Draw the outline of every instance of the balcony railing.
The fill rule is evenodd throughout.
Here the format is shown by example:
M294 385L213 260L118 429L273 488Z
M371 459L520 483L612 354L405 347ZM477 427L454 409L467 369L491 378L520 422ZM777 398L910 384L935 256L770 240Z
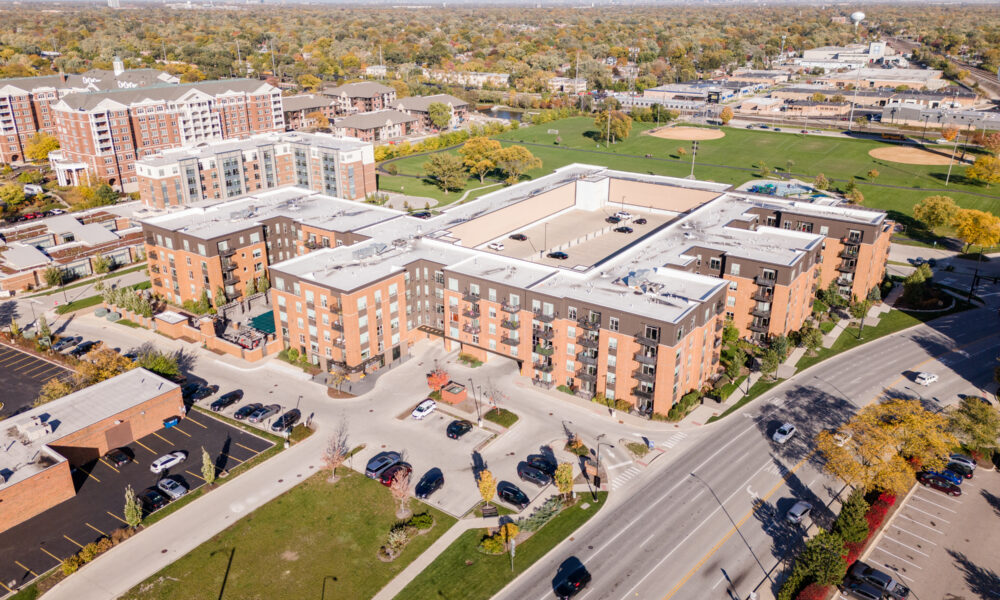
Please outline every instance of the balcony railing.
M521 342L520 338L509 337L504 335L501 339L501 343L510 346L518 346Z
M598 362L596 356L592 356L585 352L581 352L576 355L576 359L583 364L596 366Z
M595 320L585 319L581 319L577 321L577 325L582 328L589 331L596 331L600 329L600 322Z
M156 260L158 259L158 255L156 251L149 251L148 254L148 258L152 260Z
M857 247L852 246L848 246L839 252L838 256L842 258L857 258L859 254Z
M225 271L233 271L237 269L237 265L233 261L227 260L222 260L222 269Z
M550 363L540 362L533 362L533 368L541 372L546 372L546 373L550 372L554 369L554 365Z
M768 317L772 314L770 309L755 308L751 309L751 315L758 317Z
M161 272L159 266L154 264L149 267L149 268L152 273L158 274Z
M503 319L501 322L501 327L505 329L513 330L517 330L520 326L519 322L515 320Z
M545 356L551 356L554 352L554 347L546 347L539 344L535 346L534 350L537 354Z
M534 378L531 380L532 384L538 387L542 387L547 389L551 389L555 383L552 381L547 381L540 379Z
M861 245L863 236L847 236L849 237L844 237L840 240L842 244L849 245Z
M478 303L480 300L480 294L471 292L472 291L466 291L463 296L463 300L473 303Z
M762 287L774 287L776 284L776 278L766 277L760 276L756 276L754 279L755 284Z
M550 328L533 328L532 332L533 336L541 339L550 340L554 338L555 334L554 329Z
M333 346L343 349L345 348L345 342L344 338L338 338L333 341Z
M633 357L637 362L644 364L653 365L657 365L657 356L648 356L645 354L640 352L636 352Z
M521 309L520 305L513 304L509 304L505 302L501 302L501 310L508 313L514 314L518 313Z
M599 340L596 338L588 335L584 335L577 339L577 343L581 346L587 348L599 348Z
M468 324L463 326L463 331L470 334L477 335L481 332L481 327Z
M235 255L237 249L233 248L227 248L225 249L220 249L219 252L220 256L227 257Z
M635 334L635 341L642 345L656 348L659 344L659 341L654 338L648 337L642 334Z
M239 280L237 276L231 274L224 277L223 281L225 285L235 285Z
M854 280L843 277L839 277L836 281L838 285L843 286L853 286L853 281Z
M332 329L342 332L344 331L344 326L342 322L340 321L334 321L331 325Z
M772 293L767 293L762 290L764 289L759 289L751 295L751 298L756 301L767 302L772 302L774 297ZM763 288L766 289L771 289L769 288Z
M725 325L725 321L720 319L716 321L715 331L720 331L724 329Z
M843 272L847 272L852 273L856 271L856 261L852 259L850 260L845 260L841 261L836 268L837 271Z
M769 325L767 325L756 323L751 323L748 328L752 331L763 333L767 333L769 330Z
M580 379L585 381L596 382L598 377L596 372L591 372L585 369L581 369L575 372L575 376Z
M555 313L546 314L539 310L534 312L534 319L544 323L548 323L552 322L555 318Z
M315 250L321 248L320 244L314 240L308 240L304 242L304 247L311 250Z
M481 312L476 308L467 308L462 311L462 315L466 317L475 319L481 317Z
M637 386L638 387L632 388L631 393L635 396L648 399L653 399L654 394L654 390L650 390L642 388Z
M632 372L632 377L637 380L649 382L655 382L655 372L653 373L644 372L642 369L637 369Z

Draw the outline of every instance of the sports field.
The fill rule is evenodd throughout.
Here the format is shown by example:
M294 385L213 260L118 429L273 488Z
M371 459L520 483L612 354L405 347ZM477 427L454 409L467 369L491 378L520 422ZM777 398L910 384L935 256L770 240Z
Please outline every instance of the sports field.
M833 187L842 187L853 178L864 196L866 206L890 211L894 217L906 223L914 205L928 195L947 194L963 207L981 209L1000 215L1000 189L964 181L962 165L953 167L950 186L944 184L948 165L911 165L873 158L869 151L897 146L881 141L724 127L725 138L699 141L695 169L696 178L736 184L759 177L755 164L763 160L772 171L779 173L789 170L792 176L810 181L820 172L831 180ZM611 168L664 175L687 176L691 169L691 142L654 137L642 133L657 126L650 123L633 123L631 138L607 148L590 118L577 117L506 132L497 138L504 142L523 144L544 162L542 168L529 172L527 176L536 177L573 162L603 165ZM413 178L380 176L380 187L399 191L398 185L405 185L405 193L438 196L449 203L463 194L453 192L446 197L429 182ZM425 156L406 157L395 162L400 174L422 175ZM872 168L880 172L877 178L869 179L867 174ZM481 186L477 178L469 178L469 186ZM684 148L687 154L681 157L677 148Z

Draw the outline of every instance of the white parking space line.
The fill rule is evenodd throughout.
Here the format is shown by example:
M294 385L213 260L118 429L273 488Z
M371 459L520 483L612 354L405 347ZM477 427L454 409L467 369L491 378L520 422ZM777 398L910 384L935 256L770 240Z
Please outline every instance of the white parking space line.
M899 541L894 538L888 536L884 536L886 540L893 542L910 550L917 553L924 555L925 557L929 557L928 554L910 546Z
M899 556L894 554L883 548L879 547L876 550L880 551L906 563L918 569L923 569L919 565Z
M873 564L881 567L894 575L898 576L911 582L913 582L913 579L899 572L898 570L881 563L874 561L868 561Z
M942 522L946 524L950 524L950 522L932 513L927 512L913 506L909 506L905 508L907 508L923 513Z
M906 516L901 513L897 516L929 529L934 532L940 534L944 535L944 532L929 525L920 522Z
M902 528L897 525L893 525L894 528L900 531L925 542L933 545L937 545L936 543L929 540L911 532Z
M936 503L919 495L916 494L912 497L917 500L921 500L927 503L931 504L949 512L957 514L957 511Z
M936 499L941 500L941 499L950 501L956 504L961 504L962 501L948 495L943 494L939 493L927 492L930 496ZM926 499L926 497L920 494L914 494L914 496L922 499Z

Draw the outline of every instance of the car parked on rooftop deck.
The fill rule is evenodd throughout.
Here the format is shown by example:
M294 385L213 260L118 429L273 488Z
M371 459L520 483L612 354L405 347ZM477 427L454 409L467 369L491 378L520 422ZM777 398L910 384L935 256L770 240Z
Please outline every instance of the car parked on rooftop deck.
M622 226L614 229L615 232L629 234L633 233L633 228L624 226Z
M612 224L616 224L620 223L622 219L620 217L616 216L610 216L605 219L605 221Z
M643 225L647 224L647 219L645 218L639 218L632 221L633 226L634 225Z
M517 241L525 241L528 239L526 235L518 233L509 236L509 239Z
M553 252L549 252L547 256L554 259L561 260L565 260L569 258L569 256L567 253L560 251Z
M503 251L505 247L503 242L493 242L487 245L488 249L498 252Z

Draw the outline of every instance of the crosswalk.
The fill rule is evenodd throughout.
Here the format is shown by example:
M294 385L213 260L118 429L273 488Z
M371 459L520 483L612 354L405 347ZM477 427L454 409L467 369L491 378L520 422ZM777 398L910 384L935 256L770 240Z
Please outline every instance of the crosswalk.
M611 489L614 490L620 488L637 475L642 470L637 466L633 465L614 478L611 483Z
M663 442L659 445L668 449L672 448L681 442L685 438L687 437L687 432L676 432L673 434Z

